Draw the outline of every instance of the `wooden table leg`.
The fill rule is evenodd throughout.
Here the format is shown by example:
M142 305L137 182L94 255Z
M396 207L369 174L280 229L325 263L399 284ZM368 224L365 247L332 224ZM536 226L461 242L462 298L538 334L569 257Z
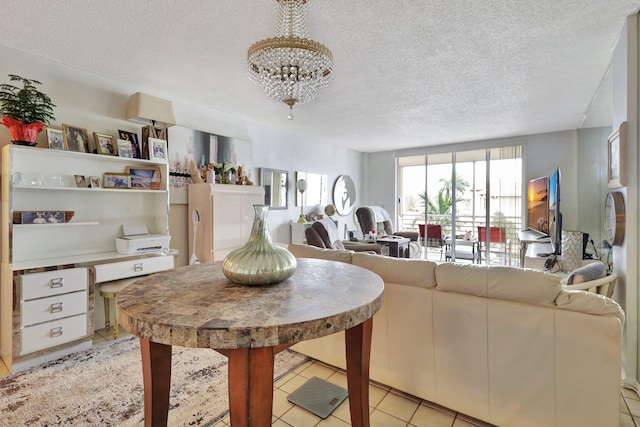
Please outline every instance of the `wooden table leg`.
M168 419L169 397L171 377L171 366L172 346L153 342L140 338L140 342L143 370L144 398L144 423L145 427L166 427Z
M262 347L247 349L234 349L229 351L229 373L228 378L230 419L232 427L271 427L273 400L274 358L274 347Z
M351 415L351 423L352 427L370 427L369 406L369 369L372 333L373 319L371 318L362 323L345 331L346 354L347 376L350 409Z

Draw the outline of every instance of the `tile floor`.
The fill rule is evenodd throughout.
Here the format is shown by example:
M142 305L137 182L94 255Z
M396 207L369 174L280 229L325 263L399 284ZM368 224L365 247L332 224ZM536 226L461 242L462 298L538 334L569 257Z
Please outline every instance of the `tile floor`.
M433 403L403 393L372 381L370 387L371 427L485 427L491 425L448 409ZM274 385L273 427L345 427L350 425L348 398L326 419L322 419L299 407L288 402L287 396L309 379L316 376L342 387L346 388L346 375L343 371L315 361L309 361L277 381ZM620 427L640 427L640 396L633 391L622 388L620 404ZM95 332L93 343L97 344L114 339L112 333L103 329ZM230 425L228 416L214 425L214 427L226 427ZM5 365L0 360L0 378L9 374ZM119 338L123 338L131 334L121 329Z

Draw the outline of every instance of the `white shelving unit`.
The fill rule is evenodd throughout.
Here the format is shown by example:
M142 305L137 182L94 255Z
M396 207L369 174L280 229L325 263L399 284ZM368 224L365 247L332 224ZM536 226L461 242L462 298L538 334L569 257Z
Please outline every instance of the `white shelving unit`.
M139 255L122 255L116 252L115 239L122 236L122 223L144 223L152 234L169 234L168 164L153 161L112 156L8 145L2 148L2 235L0 285L0 355L9 368L47 359L90 346L93 332L94 284L99 281L95 266L100 265L101 271L109 270L110 264L117 273L104 276L120 278L142 275L152 272L144 269L145 259L163 257L160 263L148 263L156 271L173 267L173 257L163 253ZM124 173L127 166L145 168L151 166L159 168L162 182L159 189L77 188L75 175L103 178L105 172ZM67 223L13 224L13 213L20 211L56 212L73 210L74 216ZM33 299L30 286L43 286L50 291ZM45 282L36 285L38 276L44 274ZM53 311L54 316L45 315L37 310ZM81 269L88 274L76 275L71 272ZM79 311L78 304L84 297L86 302ZM61 280L67 288L57 286ZM64 302L60 311L58 299Z

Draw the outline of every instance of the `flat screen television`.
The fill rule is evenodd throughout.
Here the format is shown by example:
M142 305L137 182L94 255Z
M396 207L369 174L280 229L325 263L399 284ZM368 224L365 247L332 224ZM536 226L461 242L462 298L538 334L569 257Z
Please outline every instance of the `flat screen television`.
M549 180L549 235L553 254L559 255L561 254L562 232L562 214L560 208L560 184L561 178L560 169L556 168L551 176Z
M549 178L545 176L529 181L527 191L527 228L539 232L544 236L549 235L549 200L548 196L549 188Z

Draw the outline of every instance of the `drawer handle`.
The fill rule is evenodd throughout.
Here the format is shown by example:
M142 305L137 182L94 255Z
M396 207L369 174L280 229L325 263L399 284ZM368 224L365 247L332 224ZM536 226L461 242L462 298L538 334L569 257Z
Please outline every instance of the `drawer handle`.
M139 272L143 271L143 263L138 263L133 265L134 269L135 272Z
M63 310L63 302L58 302L60 303L55 303L50 305L50 312L53 313L62 312Z
M50 287L53 288L58 288L63 287L64 283L64 278L56 278L51 280L51 284Z
M57 328L52 328L50 331L50 338L58 337L63 335L63 327L55 327Z

